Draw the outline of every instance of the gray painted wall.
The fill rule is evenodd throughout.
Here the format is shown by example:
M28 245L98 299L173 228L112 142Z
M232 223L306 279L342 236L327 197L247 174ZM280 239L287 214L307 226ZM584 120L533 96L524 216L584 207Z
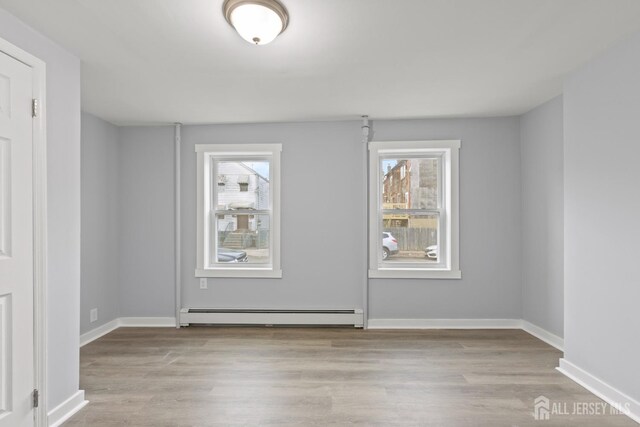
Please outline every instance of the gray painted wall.
M120 290L119 303L121 316L149 317L174 315L174 205L173 127L133 127L120 129L119 166L119 246Z
M47 72L47 112L48 244L47 301L48 319L48 410L52 409L78 391L79 381L79 349L80 251L80 63L78 59L0 8L0 37L19 47L46 62Z
M589 63L567 79L564 86L565 256L565 359L640 402L640 352L638 304L640 300L640 272L637 268L640 236L638 221L640 217L640 169L637 162L640 157L640 128L638 119L640 106L640 33Z
M81 152L81 218L82 222L81 241L81 280L80 333L85 333L119 317L119 245L118 233L119 181L119 128L88 113L82 113ZM93 307L98 309L98 320L90 324L90 311Z
M359 122L320 122L273 124L198 126L184 126L182 134L182 264L183 306L290 308L362 308L363 286L366 268L362 254L366 247L361 212L364 205L361 132ZM194 275L196 256L196 167L195 144L218 143L269 143L283 143L281 176L282 182L282 279L209 279L209 290L200 290Z
M561 95L520 117L522 195L522 253L523 319L560 337L564 336L564 318L563 314L564 286L563 252L564 248L563 152L564 148L563 135L563 102Z
M365 278L363 212L364 165L359 122L321 122L272 124L184 126L182 132L182 228L183 306L306 308L358 308L363 306L363 282ZM371 318L521 318L520 155L518 118L379 121L374 123L375 139L382 140L462 138L461 163L461 250L462 280L371 280L370 300ZM279 142L283 144L282 179L283 183L282 224L283 279L209 279L209 290L200 290L195 274L195 144ZM171 127L122 128L121 131L121 279L121 314L135 316L173 316L173 268L172 157L173 131Z
M369 317L373 319L407 318L442 319L466 318L519 319L521 315L520 154L518 118L376 121L373 126L374 140L461 139L460 162L460 260L462 280L371 279L369 298L370 310Z

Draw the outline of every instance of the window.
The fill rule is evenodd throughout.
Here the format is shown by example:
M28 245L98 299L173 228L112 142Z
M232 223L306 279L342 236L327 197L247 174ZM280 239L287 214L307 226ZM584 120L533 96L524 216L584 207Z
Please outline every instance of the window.
M228 144L222 145L196 145L197 161L197 259L196 277L281 277L280 260L280 144Z
M460 278L459 260L458 209L458 160L460 141L412 141L406 142L395 141L391 142L373 142L369 143L370 157L370 231L369 278Z

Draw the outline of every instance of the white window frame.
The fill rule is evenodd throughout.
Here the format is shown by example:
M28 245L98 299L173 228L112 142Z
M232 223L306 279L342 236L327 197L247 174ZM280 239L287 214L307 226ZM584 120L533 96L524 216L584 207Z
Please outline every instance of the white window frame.
M250 278L282 278L280 251L280 194L281 190L280 171L282 144L197 144L195 148L197 159L197 256L195 277L215 277L222 278L227 277ZM269 195L270 213L270 242L271 260L270 264L231 263L227 265L208 266L211 236L210 219L213 212L212 202L211 191L217 192L216 186L212 186L212 162L222 160L242 160L242 158L253 159L260 158L270 160Z
M374 141L369 143L369 278L408 278L431 279L461 279L461 273L459 263L459 158L460 140L435 140L431 141ZM381 258L380 237L383 231L382 210L382 186L383 172L380 166L381 159L395 156L408 158L424 156L441 156L441 176L441 209L444 211L440 218L439 247L440 253L444 255L444 263L430 266L417 263L395 264L383 263Z

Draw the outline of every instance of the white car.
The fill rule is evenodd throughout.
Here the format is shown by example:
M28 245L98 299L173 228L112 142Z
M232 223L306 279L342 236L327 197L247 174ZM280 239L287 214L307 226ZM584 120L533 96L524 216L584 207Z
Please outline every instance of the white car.
M429 246L425 249L425 253L427 258L437 260L438 258L438 245L431 245L433 246Z
M391 255L397 254L399 252L397 239L390 234L392 233L386 232L382 232L382 259L385 260Z

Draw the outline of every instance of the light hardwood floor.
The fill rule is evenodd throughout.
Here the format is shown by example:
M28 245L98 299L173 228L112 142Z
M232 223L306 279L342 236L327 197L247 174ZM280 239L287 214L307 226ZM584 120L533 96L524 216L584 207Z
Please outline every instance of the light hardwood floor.
M565 402L569 410L578 402L601 402L597 398L555 370L562 353L520 330L477 330L369 331L333 328L236 328L190 327L178 330L169 328L121 328L81 348L81 387L90 403L67 422L64 426L233 426L237 425L292 426L358 425L375 426L635 426L634 422L622 415L593 416L553 415L549 421L536 421L533 417L533 401L542 394L554 402Z

